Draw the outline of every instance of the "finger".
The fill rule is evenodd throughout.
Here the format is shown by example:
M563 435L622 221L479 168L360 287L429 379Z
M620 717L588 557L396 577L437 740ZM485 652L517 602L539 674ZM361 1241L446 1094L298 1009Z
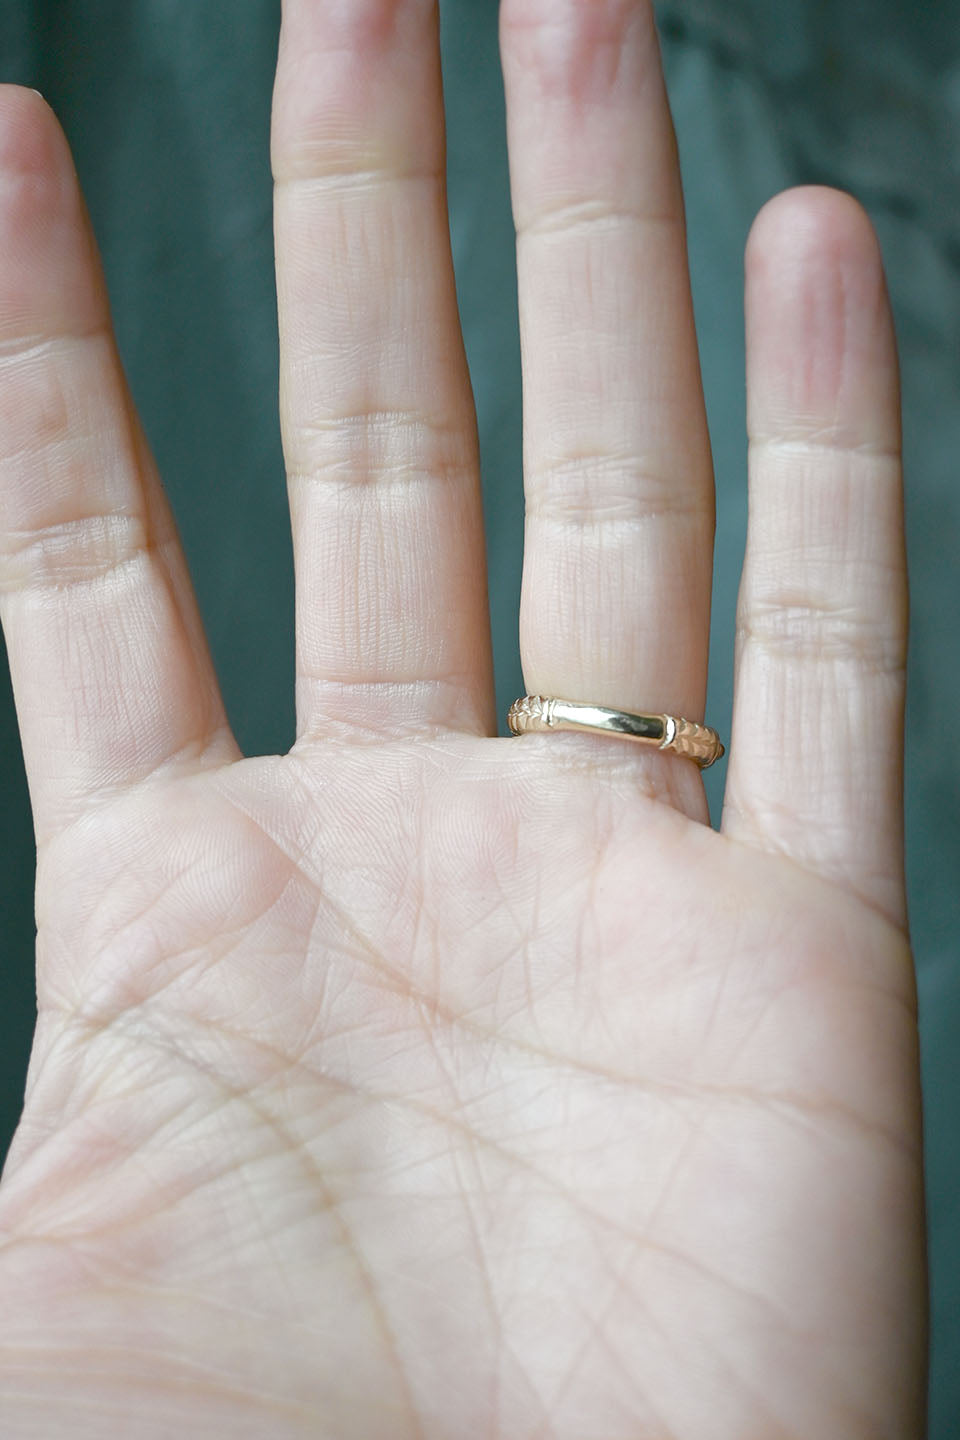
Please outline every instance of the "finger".
M281 409L292 513L297 584L298 729L301 737L322 734L343 723L389 732L411 726L448 726L487 733L493 724L490 649L476 423L457 310L446 204L443 115L436 0L285 0L274 109L273 150L281 353Z
M104 286L66 141L48 107L34 92L4 85L0 89L0 472L0 603L39 840L74 817L92 797L142 779L168 763L194 766L235 754L174 532L132 407L113 340Z
M629 709L664 711L701 719L706 680L714 516L711 464L689 284L681 183L652 7L643 0L502 0L501 45L507 97L513 204L517 224L525 421L524 463L527 512L520 643L527 689Z
M877 239L865 212L849 195L811 186L787 192L766 205L753 226L746 258L750 496L748 541L739 600L734 719L722 827L729 836L784 853L855 890L897 920L903 920L902 791L904 674L907 631L907 592L902 505L898 368L893 326Z

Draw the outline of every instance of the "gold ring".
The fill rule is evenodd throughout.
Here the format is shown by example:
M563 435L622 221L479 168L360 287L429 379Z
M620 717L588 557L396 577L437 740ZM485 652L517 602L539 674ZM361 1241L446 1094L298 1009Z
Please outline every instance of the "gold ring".
M576 702L558 698L527 695L511 704L507 717L510 730L515 735L552 730L575 730L616 735L635 742L653 745L662 750L670 750L694 761L702 769L706 769L726 752L716 731L705 725L668 715L625 712L590 703Z

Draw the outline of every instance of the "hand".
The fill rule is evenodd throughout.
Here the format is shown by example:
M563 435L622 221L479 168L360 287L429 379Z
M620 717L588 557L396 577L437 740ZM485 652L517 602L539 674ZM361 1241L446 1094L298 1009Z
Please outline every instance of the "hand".
M445 1440L758 1440L921 1435L925 1375L925 1268L915 988L904 906L900 802L906 601L895 345L876 238L855 201L819 187L784 193L760 213L747 250L751 529L741 591L734 719L721 832L710 830L700 772L690 760L590 734L495 738L475 419L458 325L445 204L441 90L434 0L286 0L273 127L284 434L297 568L298 741L288 756L243 760L230 735L172 524L125 386L66 143L42 100L9 86L0 95L0 515L3 611L38 836L38 1025L23 1116L0 1187L0 1415L8 1438L312 1437ZM640 0L503 0L501 16L521 294L528 515L520 634L529 691L701 718L706 676L713 525L712 478L686 264L680 179L651 10Z

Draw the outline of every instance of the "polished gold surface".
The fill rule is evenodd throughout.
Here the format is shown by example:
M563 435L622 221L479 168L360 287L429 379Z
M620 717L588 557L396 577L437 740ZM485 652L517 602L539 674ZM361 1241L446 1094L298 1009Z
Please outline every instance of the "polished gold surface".
M624 712L593 704L550 697L528 695L514 702L508 713L508 726L514 735L552 730L578 730L615 735L638 743L653 745L662 750L670 750L692 760L702 769L706 769L725 753L717 732L705 725L668 715Z

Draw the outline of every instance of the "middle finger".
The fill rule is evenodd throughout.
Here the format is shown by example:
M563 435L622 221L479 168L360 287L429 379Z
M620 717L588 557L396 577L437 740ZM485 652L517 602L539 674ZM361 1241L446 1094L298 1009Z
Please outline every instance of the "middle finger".
M444 136L437 0L284 0L273 122L278 294L281 343L281 413L291 506L296 574L298 735L306 742L344 730L386 734L443 728L488 734L494 723L476 420L459 321L446 204Z

